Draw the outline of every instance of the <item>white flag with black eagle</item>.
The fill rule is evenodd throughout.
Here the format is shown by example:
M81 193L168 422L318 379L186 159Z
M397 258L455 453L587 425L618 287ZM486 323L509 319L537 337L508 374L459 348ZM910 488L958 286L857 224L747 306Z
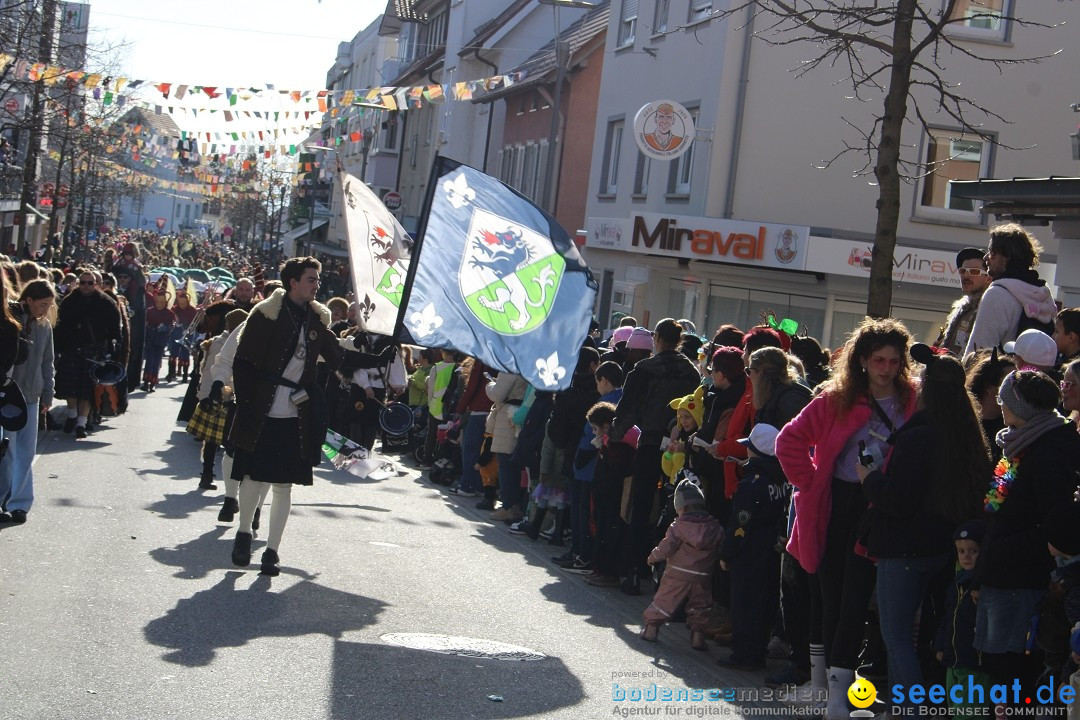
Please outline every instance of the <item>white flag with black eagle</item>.
M343 170L338 171L338 185L345 222L354 289L358 307L357 320L361 329L369 332L388 336L393 334L404 287L412 245L410 237L381 201L362 181Z

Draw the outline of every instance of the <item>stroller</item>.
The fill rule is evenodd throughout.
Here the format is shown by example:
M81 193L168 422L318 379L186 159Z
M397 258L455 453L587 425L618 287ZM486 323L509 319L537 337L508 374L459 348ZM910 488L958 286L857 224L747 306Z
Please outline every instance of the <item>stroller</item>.
M437 441L429 477L432 483L449 486L460 476L462 463L461 458L461 423L459 419L454 419L441 424L437 427Z

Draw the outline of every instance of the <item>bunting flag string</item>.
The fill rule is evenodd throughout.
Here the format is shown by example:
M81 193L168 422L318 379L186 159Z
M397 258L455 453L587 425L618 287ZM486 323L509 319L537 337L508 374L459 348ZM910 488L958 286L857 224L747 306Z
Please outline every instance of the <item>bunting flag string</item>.
M525 73L499 75L473 80L405 87L385 86L357 89L333 90L322 89L304 90L275 89L274 85L234 87L195 85L120 77L65 68L18 58L12 55L0 53L0 73L13 65L12 78L16 81L41 81L48 86L63 84L72 89L82 87L94 98L107 105L128 103L135 99L143 103L142 95L147 92L160 97L152 107L164 108L166 100L181 101L188 97L210 103L216 107L172 106L192 113L230 111L242 102L246 104L256 100L275 99L282 106L279 110L260 108L260 112L269 115L294 114L322 115L334 107L361 104L391 111L402 111L422 108L426 104L440 104L449 100L468 101L480 94L511 86L525 78ZM285 110L290 104L303 109Z

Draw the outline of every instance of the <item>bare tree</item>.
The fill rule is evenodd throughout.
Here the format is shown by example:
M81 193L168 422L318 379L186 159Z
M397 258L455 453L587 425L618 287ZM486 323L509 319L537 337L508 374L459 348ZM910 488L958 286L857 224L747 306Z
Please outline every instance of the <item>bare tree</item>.
M974 14L956 13L959 0L900 0L881 3L864 0L750 0L714 13L713 18L738 18L747 12L755 25L754 38L773 46L804 44L815 53L794 68L799 75L842 68L857 100L868 101L881 97L882 107L868 127L844 119L859 135L860 143L847 143L825 166L850 153L862 155L866 162L855 174L874 177L878 188L877 217L866 314L880 318L890 315L892 292L892 270L900 208L901 184L941 170L942 162L930 163L903 154L916 145L903 143L904 131L913 128L928 134L931 116L944 114L969 135L1000 146L998 138L984 129L986 119L1008 123L1002 115L962 92L958 82L948 76L944 58L951 52L969 60L990 63L1001 71L1013 65L1038 63L1058 53L1022 58L1008 57L993 46L957 42L949 26L974 20L1011 23L1015 26L1046 28L1053 26L993 11L990 4L973 4Z

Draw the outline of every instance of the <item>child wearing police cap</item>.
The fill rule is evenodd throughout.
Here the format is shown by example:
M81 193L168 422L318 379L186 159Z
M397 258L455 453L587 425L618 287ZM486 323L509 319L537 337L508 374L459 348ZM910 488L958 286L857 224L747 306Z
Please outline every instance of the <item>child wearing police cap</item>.
M747 449L748 458L744 463L742 477L733 498L720 565L731 573L731 601L732 655L719 661L721 665L735 669L763 669L770 634L779 605L781 570L780 566L781 556L777 547L786 530L786 512L790 495L790 487L775 456L775 444L779 430L774 426L759 422L748 436L737 441Z
M935 658L946 668L946 688L961 686L966 694L968 685L987 687L991 681L990 675L980 670L979 652L974 647L976 616L976 604L973 594L972 582L976 563L986 527L984 520L974 519L959 526L953 534L956 557L956 572L947 592L946 603L934 644ZM953 701L950 695L950 708L977 707L981 705Z
M723 528L717 520L708 513L702 491L695 481L686 478L675 489L674 504L678 517L669 527L664 538L650 554L647 561L651 565L666 560L666 569L652 602L643 613L644 625L640 638L649 641L656 641L661 624L669 620L683 601L691 631L691 646L698 651L707 649L705 640L712 604L711 580L724 534Z

